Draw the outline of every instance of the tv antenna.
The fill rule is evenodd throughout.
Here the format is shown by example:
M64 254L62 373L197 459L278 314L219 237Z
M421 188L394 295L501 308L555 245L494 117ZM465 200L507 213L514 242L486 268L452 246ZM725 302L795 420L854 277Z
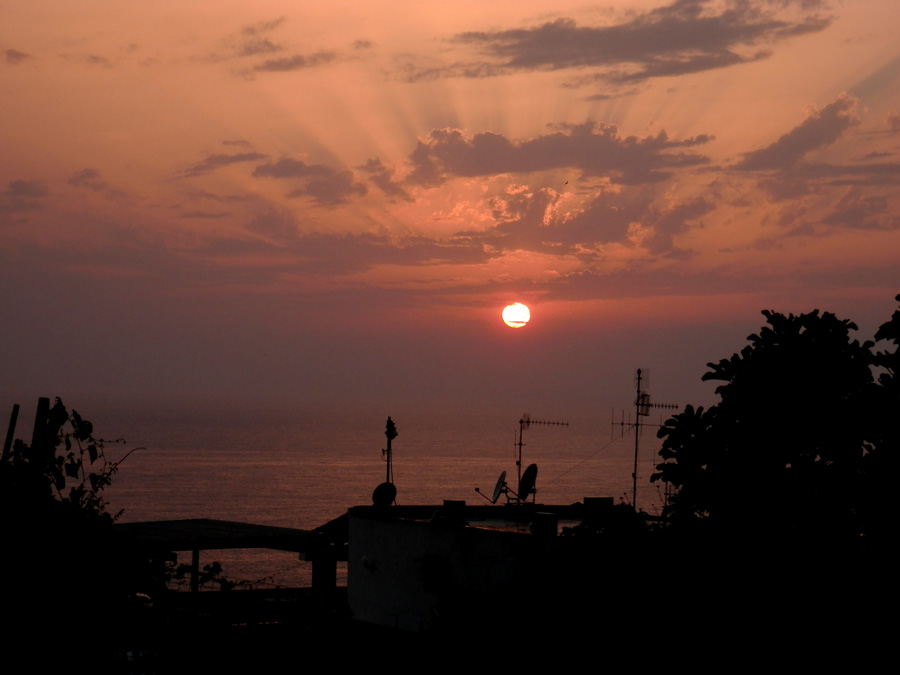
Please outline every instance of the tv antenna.
M373 492L373 504L377 507L386 507L391 505L394 501L396 497L396 488L392 481L392 440L398 436L398 434L395 424L389 415L386 422L385 435L387 439L387 448L382 450L382 455L386 462L386 480L377 486Z
M630 417L626 425L624 409L622 413L622 421L617 423L613 420L612 425L620 424L623 438L626 426L635 429L635 439L634 462L632 477L633 481L632 507L637 511L637 482L639 447L639 440L643 426L648 426L647 422L642 422L640 418L649 416L651 409L678 409L678 404L662 403L652 403L650 395L643 388L645 384L645 374L640 368L635 371L635 386L636 390L635 407L635 421L632 425ZM659 424L650 426L663 426Z
M506 471L502 472L495 486L490 502L495 504L501 495L506 495L508 504L513 501L518 504L527 502L529 495L536 495L536 480L538 469L537 464L530 464L522 472L522 454L524 430L532 425L555 426L569 426L568 422L544 420L531 420L529 413L524 413L519 421L519 428L517 439L514 443L516 450L517 484L518 492L511 490L506 480ZM475 491L481 494L480 488L476 487Z

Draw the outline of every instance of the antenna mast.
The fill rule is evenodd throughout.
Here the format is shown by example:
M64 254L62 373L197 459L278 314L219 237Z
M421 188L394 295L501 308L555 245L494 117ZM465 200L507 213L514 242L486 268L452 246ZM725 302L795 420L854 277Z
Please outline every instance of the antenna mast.
M642 388L643 380L642 376L643 372L639 367L636 372L635 380L636 386L635 413L636 411L634 464L632 476L633 480L633 491L632 502L635 512L637 512L637 480L639 448L639 442L641 427L645 425L641 421L641 417L649 416L650 408L667 409L674 409L678 408L678 404L656 403L651 403L650 398L650 394L645 392Z
M568 426L569 422L541 420L532 420L529 413L524 413L519 421L519 427L518 440L515 444L517 451L516 457L517 477L520 486L522 479L522 461L523 435L524 430L532 425L557 426ZM528 495L524 495L521 499L526 500Z
M389 415L386 422L385 435L387 439L387 447L381 451L386 460L386 481L376 487L373 493L373 504L378 507L384 508L390 506L395 500L397 491L395 486L392 482L392 450L391 446L392 440L398 436L397 427Z
M385 451L386 459L386 482L390 483L392 480L392 450L391 446L392 440L398 436L398 434L395 423L392 420L390 416L388 416L386 424L385 435L387 439L387 447Z

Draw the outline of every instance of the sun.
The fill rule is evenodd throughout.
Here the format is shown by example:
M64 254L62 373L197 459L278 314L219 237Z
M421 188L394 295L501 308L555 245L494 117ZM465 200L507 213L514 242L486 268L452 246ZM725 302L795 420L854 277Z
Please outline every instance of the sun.
M529 308L525 305L518 302L505 307L502 312L502 319L507 326L514 328L520 328L525 326L530 320L530 313Z

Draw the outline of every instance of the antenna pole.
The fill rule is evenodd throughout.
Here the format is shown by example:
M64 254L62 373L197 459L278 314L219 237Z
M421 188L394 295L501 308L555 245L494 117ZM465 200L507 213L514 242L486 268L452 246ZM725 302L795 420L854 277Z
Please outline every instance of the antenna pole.
M637 481L638 463L639 445L641 405L641 399L642 371L639 367L636 374L636 402L635 400L636 412L635 445L633 475L632 473L633 483L633 496L632 501L635 512L637 512Z
M522 470L521 466L522 462L523 434L524 429L529 427L533 424L537 425L554 426L568 426L569 422L542 420L532 420L529 413L524 413L519 421L519 425L518 440L515 444L517 448L516 461L518 485L521 487L522 475ZM523 497L519 496L520 501L524 500L527 501L527 494Z
M637 481L640 431L642 426L641 417L650 415L650 408L673 409L677 408L678 404L651 403L650 399L650 395L642 390L642 371L639 367L636 372L636 392L635 407L636 411L635 432L634 468L632 476L633 480L633 494L632 498L634 511L637 512Z
M523 442L523 430L530 423L529 415L525 414L519 421L519 430L517 446L516 466L517 468L517 485L521 483L521 466Z
M393 439L397 437L398 433L395 425L390 416L387 419L385 433L387 439L386 458L386 462L387 466L386 471L386 482L390 484L392 476L392 454L391 443Z

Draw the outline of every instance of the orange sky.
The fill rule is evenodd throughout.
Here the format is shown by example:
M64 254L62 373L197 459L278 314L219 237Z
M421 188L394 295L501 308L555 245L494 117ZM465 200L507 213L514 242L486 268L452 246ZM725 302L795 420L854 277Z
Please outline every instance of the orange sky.
M900 287L900 84L899 5L893 0L846 2L804 0L457 3L390 2L156 2L49 1L0 4L0 319L4 332L4 388L29 395L107 391L333 398L518 401L539 410L542 402L599 401L613 385L627 404L631 370L650 366L671 391L703 398L699 380L706 362L730 355L762 323L761 308L797 313L818 307L858 321L865 339L890 316ZM533 322L520 332L502 327L499 310L512 300L530 304Z

